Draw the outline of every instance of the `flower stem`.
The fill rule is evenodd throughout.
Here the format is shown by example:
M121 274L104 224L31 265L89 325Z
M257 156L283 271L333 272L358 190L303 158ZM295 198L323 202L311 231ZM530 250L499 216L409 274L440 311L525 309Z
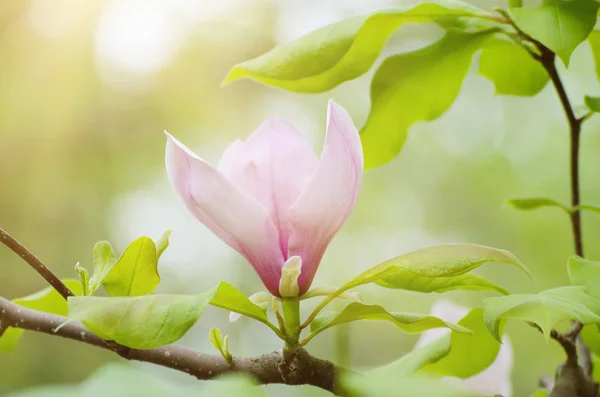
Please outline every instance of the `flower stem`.
M286 345L287 348L294 348L297 346L301 331L300 324L300 300L297 298L281 298L282 311L288 338Z

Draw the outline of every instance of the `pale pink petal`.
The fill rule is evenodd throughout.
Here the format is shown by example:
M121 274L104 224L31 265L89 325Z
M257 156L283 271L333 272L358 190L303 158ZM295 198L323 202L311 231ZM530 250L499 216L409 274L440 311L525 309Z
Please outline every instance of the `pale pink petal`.
M303 269L299 279L300 295L309 288L320 261L328 244L353 210L357 200L361 185L363 169L363 152L358 132L346 110L331 100L328 107L326 139L318 166L310 181L291 208L289 215L291 230L287 257L298 255L303 259Z
M166 166L169 179L184 201L189 210L208 228L225 242L244 256L253 266L267 288L274 294L278 294L279 282L281 275L281 268L285 260L279 248L277 231L265 207L252 198L241 192L228 181L219 171L196 155L167 132Z
M260 126L245 142L234 142L225 152L219 164L220 171L240 190L255 199L266 207L279 233L279 246L286 257L290 230L288 219L288 211L291 205L295 202L303 188L307 185L316 168L318 161L313 149L308 140L291 125L281 118L271 118Z

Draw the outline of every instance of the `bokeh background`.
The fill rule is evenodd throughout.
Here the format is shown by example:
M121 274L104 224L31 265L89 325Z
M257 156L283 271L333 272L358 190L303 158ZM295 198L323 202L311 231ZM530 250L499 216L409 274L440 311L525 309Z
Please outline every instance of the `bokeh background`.
M371 73L322 95L293 94L244 81L222 88L220 84L231 66L333 21L385 7L413 4L417 1L303 0L2 0L0 6L0 224L51 266L62 277L74 277L74 263L90 266L92 247L97 240L110 240L118 253L138 235L157 237L166 229L173 229L170 247L160 261L161 293L198 293L225 279L249 295L262 289L258 278L244 260L190 216L169 185L164 169L165 128L202 156L215 163L223 149L237 137L244 139L269 115L283 116L305 133L320 152L324 131L327 100L331 97L346 107L359 127L369 112L369 84ZM551 85L533 98L495 96L493 85L477 74L477 57L454 106L436 122L414 124L402 153L391 163L367 172L357 209L329 247L313 286L340 285L361 271L389 258L427 245L449 242L472 242L508 249L517 255L535 274L533 283L512 268L485 266L478 272L515 292L533 292L567 283L565 263L572 250L569 222L562 212L549 209L523 214L502 205L507 198L518 196L548 196L568 202L568 138L566 121ZM30 386L80 382L108 361L120 360L108 352L42 335L26 334L14 354L0 356L0 395ZM368 323L343 326L317 337L308 347L314 354L358 369L389 363L411 349L416 339L388 324ZM562 355L560 348L542 338L524 324L509 324L508 331L515 349L514 396L524 396L536 389L538 375L553 372ZM253 355L279 348L278 339L246 318L229 325L226 313L210 307L182 343L211 353L207 331L215 325L229 335L233 355ZM600 121L594 118L584 126L582 156L582 193L585 204L600 203ZM0 247L0 295L11 298L27 295L45 286L43 280L7 249ZM589 46L584 43L574 52L569 71L560 65L567 89L579 108L584 94L598 95L600 91ZM364 300L398 311L427 311L438 295L425 295L366 286L360 290ZM392 37L385 50L386 54L421 47L442 36L438 27L405 25ZM584 218L585 251L591 259L600 257L600 216L585 213ZM478 292L455 292L444 295L458 303L476 308L487 294ZM165 380L193 382L183 375L147 365L133 364ZM310 387L294 388L295 395L327 395ZM486 9L505 5L503 1L481 0L472 2ZM291 395L281 386L267 386L270 395Z

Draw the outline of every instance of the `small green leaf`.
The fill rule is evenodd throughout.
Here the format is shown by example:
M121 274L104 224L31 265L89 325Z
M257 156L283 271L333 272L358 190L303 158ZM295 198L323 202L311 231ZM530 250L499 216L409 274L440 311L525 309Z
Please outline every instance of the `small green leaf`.
M495 291L507 295L508 291L496 284L483 278L471 274L467 274L451 277L424 277L418 276L407 270L400 269L392 274L375 281L376 284L386 288L407 290L428 293L434 292L438 293L442 293L454 290L468 290Z
M232 363L232 358L228 350L228 336L226 335L224 340L221 332L218 328L213 327L209 332L209 339L211 343L216 350L220 352L224 359L231 365Z
M566 206L562 204L555 200L547 198L541 197L531 197L529 198L516 198L508 200L507 204L517 209L522 210L534 210L547 207L556 207L561 209L570 215L570 209Z
M90 295L89 282L89 275L87 270L78 263L75 265L75 269L79 276L80 282L82 286L83 290L83 295L86 296Z
M596 69L596 74L598 79L600 79L600 30L595 30L590 33L588 38L591 48L595 63Z
M477 17L478 10L471 6L457 2L444 2L443 4L423 3L411 8L401 8L381 11L351 18L325 26L298 39L275 48L259 57L234 66L225 79L224 84L243 78L251 78L265 84L297 92L325 92L346 81L357 78L369 70L382 50L389 36L404 23L450 22L460 18Z
M40 291L31 295L21 298L14 299L13 303L26 308L59 315L67 316L67 303L63 297L52 287L48 287ZM9 327L0 338L0 353L9 353L14 349L24 330L15 328ZM83 295L83 288L81 283L77 280L68 279L62 281L75 295Z
M473 55L484 45L493 31L471 34L449 31L442 39L428 47L416 51L400 54L387 58L376 71L371 84L371 110L367 121L361 132L366 168L372 168L383 164L391 160L400 152L407 138L409 127L419 121L431 121L436 119L449 109L458 95L463 81L469 69Z
M101 241L96 243L93 250L93 255L94 273L90 280L90 295L93 295L102 285L106 277L113 267L116 262L116 258L112 247L108 241Z
M210 304L223 309L241 314L267 324L270 324L267 316L265 310L255 304L247 297L233 286L225 282L221 282L215 296L211 299Z
M585 104L591 111L596 112L600 112L600 97L596 97L588 96L586 95L584 99L585 100Z
M549 75L541 64L537 61L521 46L512 42L498 39L489 41L488 44L483 47L479 63L479 73L495 84L495 93L500 95L533 96L540 92L549 81Z
M570 280L573 285L583 286L588 294L600 299L600 262L588 260L578 256L573 256L569 258L567 267Z
M578 45L585 40L593 29L596 22L596 15L599 5L595 0L543 0L543 4L537 7L519 8L510 9L510 13L515 24L525 33L543 44L557 54L568 67L571 54Z
M106 291L110 296L139 296L152 293L161 280L157 271L157 250L153 241L148 237L140 237L131 243L126 249L105 278L103 284Z
M464 391L454 387L450 384L439 379L423 375L397 376L389 376L386 374L374 374L366 375L355 373L344 373L339 380L339 387L350 395L355 396L383 396L406 397L422 397L426 396L445 397L473 397L472 393Z
M459 321L458 325L469 329L472 333L465 333L451 332L450 352L439 360L424 367L424 371L445 376L452 376L466 379L479 373L491 365L494 361L500 349L501 345L488 331L483 320L483 309L477 308L470 311L469 314Z
M168 230L163 233L163 234L156 242L157 256L157 260L158 260L169 245L169 239L172 232L172 230Z
M217 286L199 295L152 295L133 297L75 297L68 300L70 319L82 322L87 329L104 339L111 340L128 347L140 349L148 349L173 343L181 338L192 326L198 319L206 306L217 292Z
M488 328L497 340L500 340L500 327L504 320L513 319L525 321L538 325L548 339L551 329L562 320L576 320L585 325L600 322L600 300L585 293L585 288L578 286L571 286L546 290L536 294L516 294L500 297L484 298L484 320Z
M312 334L318 334L331 327L345 323L364 320L371 321L387 321L392 323L405 332L410 333L418 333L429 329L445 327L452 329L459 332L470 332L469 330L461 326L446 322L436 317L417 313L391 313L387 311L382 307L377 305L367 305L357 302L353 302L348 305L340 312L318 317L309 325L312 333L308 338L312 339Z

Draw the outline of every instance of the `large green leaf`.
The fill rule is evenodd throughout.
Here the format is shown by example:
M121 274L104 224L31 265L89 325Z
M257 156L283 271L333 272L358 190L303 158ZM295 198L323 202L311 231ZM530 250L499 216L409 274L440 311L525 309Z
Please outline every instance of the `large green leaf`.
M471 290L494 291L507 295L508 291L496 284L483 278L471 274L467 274L451 277L427 277L419 276L407 270L399 269L399 270L374 282L383 287L393 289L401 289L420 292L429 293L433 292L440 293L456 290Z
M130 348L147 349L172 343L181 338L198 319L206 306L210 304L254 318L273 328L264 311L253 303L234 287L227 283L221 282L209 290L197 295L149 295L133 297L79 297L69 298L69 319L80 321L91 331L106 340L113 340Z
M501 95L532 96L540 92L545 86L549 80L549 75L541 64L536 60L521 46L513 42L502 40L491 40L483 47L479 64L479 73L495 84L495 93Z
M471 6L455 2L444 2L443 5L431 3L423 3L411 8L391 9L351 18L323 27L289 43L279 46L259 57L234 66L224 81L226 83L243 78L251 78L266 84L292 91L303 92L322 92L327 91L344 82L358 77L368 71L381 51L388 37L404 23L423 23L436 21L441 22L462 17L475 17L478 10Z
M391 160L398 154L405 143L410 126L419 121L431 121L441 116L452 105L458 94L463 81L468 71L474 53L484 45L491 35L491 31L481 33L471 34L449 31L442 39L430 46L419 50L390 57L383 62L376 72L371 84L371 110L367 121L362 130L361 135L365 156L365 167L370 168L381 165Z
M570 209L566 206L555 200L549 198L539 197L530 197L528 198L516 198L508 200L507 204L517 209L526 211L535 210L542 208L549 207L554 207L559 208L566 212L566 213L570 214Z
M548 339L551 329L562 320L577 320L585 325L600 322L600 300L586 294L584 287L576 286L571 286L546 290L536 294L516 294L500 297L484 298L484 320L491 333L500 341L500 327L504 320L515 319L537 324Z
M578 45L586 39L594 27L599 4L593 0L544 0L541 6L524 8L511 8L510 13L514 22L521 30L553 51L568 65L571 54Z
M587 293L595 297L600 299L600 262L588 260L578 256L572 256L568 261L568 272L571 284L585 287Z
M63 297L51 286L33 294L22 298L13 299L13 303L26 308L59 315L67 315L67 303ZM9 353L14 349L24 330L15 328L9 327L0 338L0 353ZM77 280L68 279L62 281L75 295L83 295L83 288L81 283Z
M152 293L160 282L160 278L157 269L157 250L153 240L148 237L140 237L134 241L129 245L104 279L103 284L106 291L110 296L139 296Z
M389 321L405 332L410 333L418 333L429 329L445 327L460 332L470 332L469 330L461 326L446 322L436 317L417 313L391 313L387 311L382 307L377 305L367 305L357 302L353 302L346 306L341 312L337 313L327 314L316 318L310 325L312 334L307 338L311 339L314 335L334 326L350 322L365 320L370 321Z
M115 297L111 298L97 297L79 297L69 298L69 319L80 321L92 332L104 339L111 340L128 347L140 349L147 349L170 344L181 338L198 319L206 306L216 293L217 286L202 294L196 295L151 295L135 297Z
M103 285L104 280L111 270L116 262L114 251L110 243L106 241L101 241L96 243L93 250L93 259L94 271L93 275L90 279L90 296Z
M354 373L345 373L340 377L338 386L347 394L353 396L365 396L363 397L378 396L411 397L473 397L473 394L456 388L452 385L437 378L421 375L410 375L390 376L387 374L379 374L375 373L366 375Z
M509 264L521 270L531 277L526 267L510 252L504 250L473 244L446 244L422 249L405 254L382 263L360 274L331 294L319 304L318 308L322 308L338 296L348 290L358 286L387 279L394 280L396 274L402 274L406 272L412 273L416 278L435 279L441 277L449 278L458 277L488 262Z
M472 333L464 333L452 332L451 336L450 351L440 359L428 365L424 366L423 370L428 372L446 376L453 376L465 379L475 375L479 373L491 365L494 361L500 349L501 345L489 332L483 320L483 310L479 308L470 311L469 314L459 321L458 325L469 329Z

